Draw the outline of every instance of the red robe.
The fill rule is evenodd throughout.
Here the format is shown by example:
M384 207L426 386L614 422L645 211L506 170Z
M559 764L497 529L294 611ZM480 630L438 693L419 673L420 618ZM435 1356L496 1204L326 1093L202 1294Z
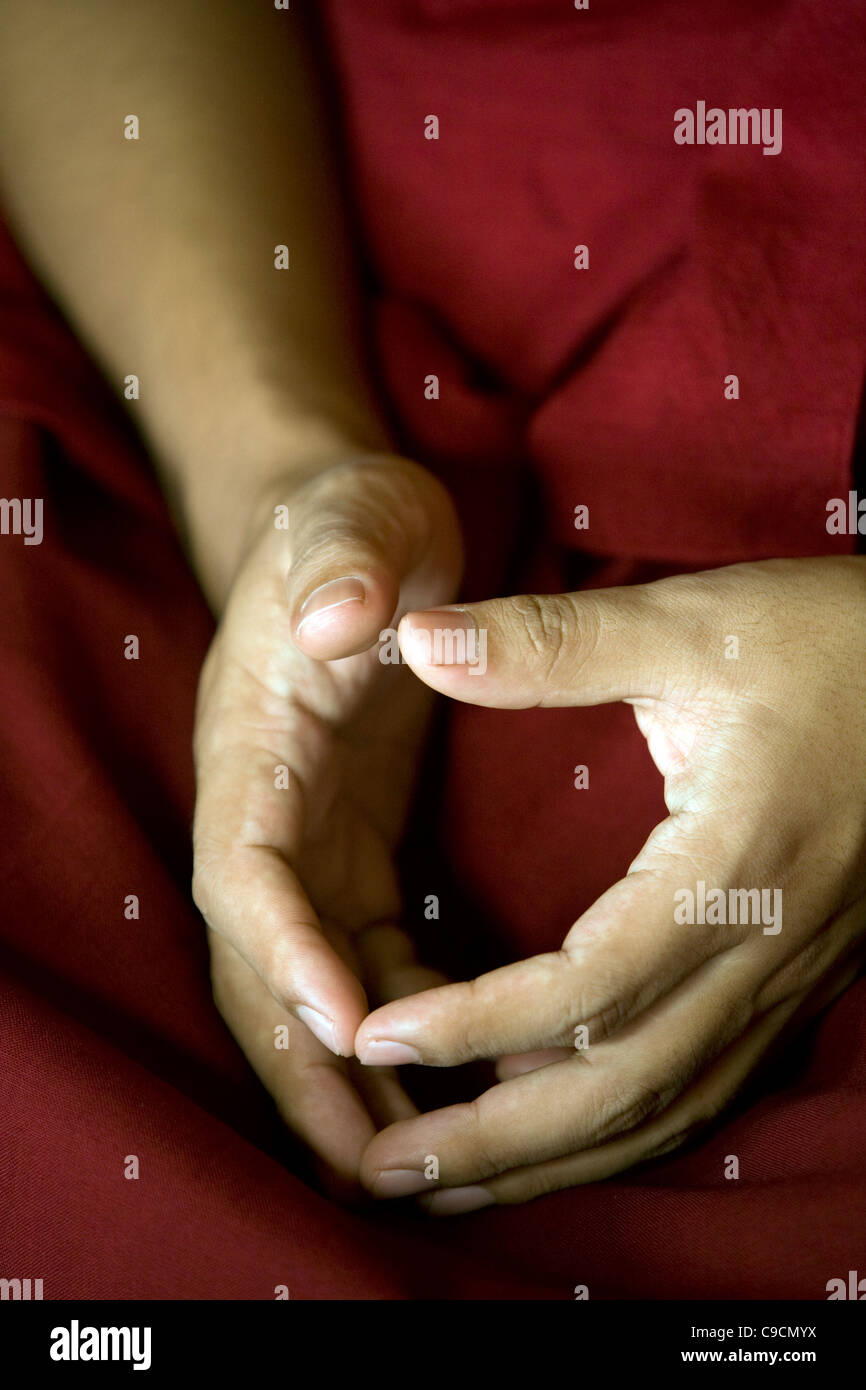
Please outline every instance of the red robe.
M593 1297L826 1297L826 1281L862 1264L866 1155L866 981L855 984L713 1132L687 1151L607 1183L435 1223L403 1205L350 1214L317 1193L210 1001L203 927L188 895L192 698L212 625L147 465L98 376L5 237L0 247L0 495L44 499L44 543L0 534L2 757L0 1000L0 1276L43 1278L46 1298L265 1298L286 1284L293 1298L566 1298L582 1283ZM337 96L358 242L365 259L374 361L402 445L449 480L461 505L470 559L465 596L618 583L749 558L851 552L856 539L826 534L826 502L850 489L865 334L860 5L723 0L609 0L580 12L557 0L328 0L321 53ZM663 810L660 782L628 709L498 712L460 706L448 710L437 808L438 850L409 882L407 921L466 970L556 947L575 917L623 872ZM697 105L782 109L784 147L676 144L673 113ZM427 892L441 894L441 923L423 923ZM573 790L574 765L591 766L591 794ZM139 636L140 661L123 660L124 637ZM139 1156L141 1178L124 1180L125 1155ZM140 897L140 920L123 917L126 895ZM739 1156L739 1181L724 1179L727 1154ZM576 506L589 508L589 529L574 528ZM439 400L424 397L428 375L439 377ZM588 269L575 269L575 247L587 247ZM729 375L739 378L739 399L724 396Z

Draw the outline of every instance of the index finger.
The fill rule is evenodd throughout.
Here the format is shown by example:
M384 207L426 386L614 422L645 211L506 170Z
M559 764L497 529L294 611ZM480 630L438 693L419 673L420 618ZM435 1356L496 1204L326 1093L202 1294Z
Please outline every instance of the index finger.
M368 1011L362 984L324 938L318 917L288 859L292 848L300 843L303 819L303 794L298 777L289 777L287 787L275 787L274 754L238 744L207 760L200 769L194 828L195 862L192 896L211 930L227 938L283 1007L297 1017L336 1055L351 1056L355 1032Z
M676 820L673 816L655 829L631 871L597 900L573 925L561 949L507 965L475 979L392 1002L370 1014L362 1023L354 1043L360 1061L412 1061L435 1066L455 1066L472 1060L558 1047L578 1048L609 1037L658 1001L711 958L740 944L749 928L741 925L690 926L676 922L675 907L684 874L712 879L712 861L723 858L726 824L722 815L697 819L674 835Z

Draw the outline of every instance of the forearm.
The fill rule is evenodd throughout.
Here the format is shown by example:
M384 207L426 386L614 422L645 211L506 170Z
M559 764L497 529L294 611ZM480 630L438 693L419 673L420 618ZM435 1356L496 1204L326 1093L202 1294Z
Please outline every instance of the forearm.
M218 605L233 569L249 509L273 476L386 442L363 372L347 243L314 76L295 15L238 0L139 0L120 8L111 0L80 0L72 7L31 0L0 5L0 181L10 220L28 256L119 389L129 373L140 380L140 398L131 407L148 443L206 589ZM124 139L124 119L132 113L140 120L140 139ZM275 269L274 247L288 245L290 269Z

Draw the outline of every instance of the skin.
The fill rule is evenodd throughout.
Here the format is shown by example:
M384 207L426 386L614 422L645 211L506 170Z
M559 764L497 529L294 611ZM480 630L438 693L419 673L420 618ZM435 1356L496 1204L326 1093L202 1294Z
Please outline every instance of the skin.
M593 1179L663 1150L719 1109L771 1045L843 989L858 967L863 923L863 561L770 562L611 594L498 600L474 609L490 632L487 675L381 665L377 634L406 612L448 604L460 582L460 544L449 498L424 469L394 454L366 375L351 258L313 66L296 13L229 0L76 1L0 0L0 180L5 211L28 258L115 386L136 372L142 394L129 408L157 470L193 567L219 625L202 673L196 718L195 896L208 924L215 1001L286 1120L310 1146L334 1195L421 1193L432 1209L459 1211ZM574 926L560 954L449 988L419 964L403 931L391 855L403 825L432 690L481 703L522 705L630 700L665 778L671 817L642 850L631 873ZM670 892L697 880L784 887L785 925L779 937L674 927ZM473 1105L418 1117L376 1040L413 1045L425 1064L450 1066L476 1055L499 1057L501 1084ZM329 582L342 602L314 621L307 600ZM418 1175L425 1154L440 1156L439 1192ZM742 634L740 661L723 660L724 635ZM574 1056L573 1027L588 1022L591 1048ZM122 139L126 113L140 116L140 142ZM274 270L275 245L290 245L291 271ZM278 1026L288 1028L289 1048L273 1047Z
M392 1069L351 1064L355 1032L373 1004L439 983L443 977L421 967L399 921L401 904L391 856L403 826L432 696L405 666L380 662L378 634L399 613L429 596L452 596L459 570L460 549L450 502L438 483L418 466L390 455L337 466L281 491L290 524L281 530L267 517L239 572L200 679L195 738L198 791L194 830L194 897L209 927L214 995L219 1009L289 1125L320 1159L320 1174L334 1196L357 1196L360 1159L379 1126L416 1113ZM334 576L352 575L364 597L348 597L345 582ZM274 1049L275 1027L288 1027L288 1048ZM277 767L286 769L288 785L275 786ZM310 614L310 593L327 605Z
M723 1109L764 1055L845 989L862 966L866 933L866 725L866 559L827 558L745 564L642 586L589 593L497 599L438 614L408 614L399 628L402 650L421 681L453 699L504 709L629 702L664 781L668 818L656 827L623 878L573 924L559 951L384 1006L365 1019L355 1038L362 1061L373 1042L414 1049L425 1065L453 1066L475 1058L500 1058L499 1083L470 1103L399 1121L375 1137L362 1158L362 1180L379 1198L419 1192L431 1210L445 1213L523 1201L549 1191L602 1178L674 1148ZM782 931L767 935L760 925L679 925L674 918L675 894L702 879L708 886L783 889ZM468 665L426 665L431 649L417 635L464 620L487 632L487 671L470 673ZM423 1177L428 1154L439 1157L439 1182ZM724 657L729 634L739 635L739 659ZM575 1050L575 1027L587 1026L590 1046Z
M320 1160L323 1180L336 1195L357 1195L360 1155L379 1125L413 1110L394 1077L349 1064L353 1035L370 1006L441 978L421 969L400 929L391 850L401 830L431 697L406 669L383 667L370 644L406 608L453 599L462 563L451 501L426 470L393 454L366 371L350 232L345 224L326 118L300 6L284 12L242 0L139 0L125 8L104 0L59 7L51 0L0 0L0 180L5 212L28 259L115 386L138 374L141 396L127 407L149 451L192 565L219 624L202 675L194 735L198 784L193 892L208 921L216 1003L283 1114ZM316 589L347 576L361 577L365 596L300 629L303 604ZM326 1047L303 1022L305 1007L325 1016ZM289 246L290 270L275 270L274 247ZM123 139L129 113L140 118L140 140ZM289 1028L288 1049L275 1049L275 1026ZM288 787L275 788L276 764L288 768ZM275 527L277 507L285 508L286 529Z
M336 182L328 124L300 14L240 0L138 0L123 9L109 0L83 0L59 7L53 0L0 0L0 186L5 213L28 259L119 392L128 373L139 376L140 399L125 404L150 453L198 579L216 615L221 614L238 568L278 493L291 490L297 477L391 447L366 373L352 247ZM139 116L140 139L124 139L125 116ZM277 245L289 246L290 270L274 269Z

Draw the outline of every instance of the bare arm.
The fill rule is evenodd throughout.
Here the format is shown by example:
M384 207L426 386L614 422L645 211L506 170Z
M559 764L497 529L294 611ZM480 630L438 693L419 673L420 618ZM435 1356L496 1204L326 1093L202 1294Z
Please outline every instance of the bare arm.
M0 0L0 187L13 228L34 265L119 390L127 373L139 376L141 396L132 408L153 455L205 590L219 608L239 558L246 522L280 474L388 445L363 373L348 247L311 61L296 14L238 0L137 0L121 7L112 0L79 0L67 7L40 0ZM140 139L124 138L124 120L132 114L140 120ZM290 269L275 269L274 247L288 245Z

